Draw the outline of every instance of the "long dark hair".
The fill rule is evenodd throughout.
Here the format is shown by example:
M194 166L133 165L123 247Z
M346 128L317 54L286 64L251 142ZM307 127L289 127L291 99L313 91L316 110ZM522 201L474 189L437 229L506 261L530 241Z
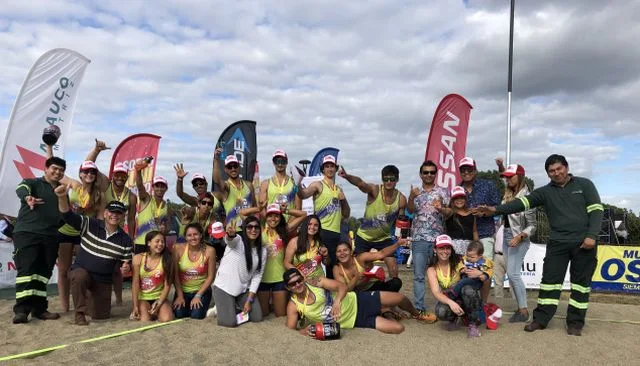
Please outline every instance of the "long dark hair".
M201 236L201 239L200 244L203 244L201 248L202 251L205 251L206 248L204 244L204 230L201 224L197 223L190 223L185 227L184 234L185 238L185 242L186 242L187 232L190 228L192 228L198 231Z
M296 254L299 255L304 254L307 250L308 240L309 242L308 226L311 219L317 220L318 224L318 231L312 239L318 242L321 247L322 245L322 241L320 237L321 225L320 220L318 216L314 214L307 216L300 226L299 230L299 234L297 240Z
M453 247L451 247L451 254L448 261L450 270L450 275L454 275L456 271L456 267L459 262L461 261L462 257L454 251ZM429 262L429 266L432 267L436 266L438 262L438 259L435 247L434 248L433 254Z
M262 264L262 241L261 232L255 240L250 240L247 235L247 227L249 223L255 222L261 227L259 219L254 216L249 216L243 220L242 231L241 235L244 247L245 257L246 264L248 272L251 272L253 267L252 253L251 248L255 246L258 258L258 264L256 270L260 271Z
M156 230L152 230L145 235L145 244L147 247L147 253L150 254L149 242L157 236L160 235L162 236L165 244L163 249L161 253L161 259L166 281L168 278L168 283L173 283L173 263L171 255L168 250L166 240L166 236L161 232Z
M288 230L286 220L283 214L281 213L277 215L281 216L280 217L280 220L278 224L275 229L276 232L282 241L284 243L288 243ZM265 222L265 226L269 226L266 223L266 219ZM266 215L269 216L270 214Z

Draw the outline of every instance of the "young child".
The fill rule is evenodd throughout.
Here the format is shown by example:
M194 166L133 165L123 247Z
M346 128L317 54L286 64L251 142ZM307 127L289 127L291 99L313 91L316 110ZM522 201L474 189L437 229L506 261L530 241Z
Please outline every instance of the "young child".
M493 275L493 262L489 259L483 256L484 250L483 244L479 241L475 240L470 242L466 250L466 254L463 258L464 267L460 271L461 280L456 285L453 290L455 293L459 293L461 288L466 285L471 285L473 288L478 290L482 288L485 282L489 281L490 282Z

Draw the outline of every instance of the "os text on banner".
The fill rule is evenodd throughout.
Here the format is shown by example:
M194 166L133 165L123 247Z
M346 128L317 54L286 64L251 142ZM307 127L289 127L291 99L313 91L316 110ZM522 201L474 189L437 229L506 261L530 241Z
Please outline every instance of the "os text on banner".
M332 147L325 147L317 152L309 166L309 171L307 176L311 177L316 176L321 176L321 166L323 158L328 155L331 155L335 157L337 162L339 151L339 149Z
M20 204L14 191L22 179L36 177L44 170L45 150L41 137L43 129L51 125L56 125L61 131L61 136L54 148L55 155L63 157L66 138L69 134L78 93L89 59L74 51L66 49L53 49L42 55L31 68L19 92L12 110L0 158L0 213L17 216Z
M592 289L597 290L619 292L625 292L640 293L640 247L622 246L598 245L597 249L598 253L598 263L592 279Z
M221 166L224 166L224 161L227 155L235 155L239 162L240 166L240 177L245 180L252 181L255 172L257 160L256 121L242 120L233 123L225 129L218 140L217 145L223 149L220 159ZM228 179L227 173L221 170L223 180Z
M459 160L465 156L467 135L470 115L472 107L468 101L463 97L457 94L449 94L443 98L434 114L428 138L425 156L425 160L431 160L437 165L438 169L436 180L436 185L449 189L453 188L460 180L457 164Z
M137 194L137 189L135 183L135 179L134 168L136 160L151 156L153 160L149 166L141 170L143 181L147 192L151 192L151 185L155 172L160 140L162 137L147 133L141 133L129 136L121 142L115 150L113 154L109 171L110 178L115 165L119 163L124 163L129 169L129 176L126 185L131 191Z

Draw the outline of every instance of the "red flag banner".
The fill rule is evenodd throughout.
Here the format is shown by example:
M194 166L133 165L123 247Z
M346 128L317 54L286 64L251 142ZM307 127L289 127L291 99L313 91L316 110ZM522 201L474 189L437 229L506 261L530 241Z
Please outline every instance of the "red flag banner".
M459 160L465 156L467 136L470 114L472 107L468 101L463 97L457 94L449 94L442 99L437 108L434 114L427 142L427 146L425 156L425 160L431 160L436 163L438 170L436 181L436 185L449 189L453 188L460 180L457 164Z
M141 171L145 187L148 192L151 192L151 185L155 171L160 140L160 136L147 133L141 133L129 136L121 142L115 150L113 154L109 171L109 177L111 177L114 166L119 163L125 163L129 168L130 172L135 171L134 167L136 160L150 156L154 158L151 164ZM137 190L135 186L135 174L130 174L126 186L137 195Z

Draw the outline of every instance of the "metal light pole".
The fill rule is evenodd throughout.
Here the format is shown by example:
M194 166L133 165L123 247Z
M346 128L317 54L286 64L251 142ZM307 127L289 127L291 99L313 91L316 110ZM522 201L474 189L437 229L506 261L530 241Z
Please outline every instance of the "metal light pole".
M511 116L512 94L512 79L513 57L513 44L514 22L514 14L515 0L511 0L510 17L510 25L509 48L508 78L508 100L507 123L506 158L506 166L510 165L511 159Z

